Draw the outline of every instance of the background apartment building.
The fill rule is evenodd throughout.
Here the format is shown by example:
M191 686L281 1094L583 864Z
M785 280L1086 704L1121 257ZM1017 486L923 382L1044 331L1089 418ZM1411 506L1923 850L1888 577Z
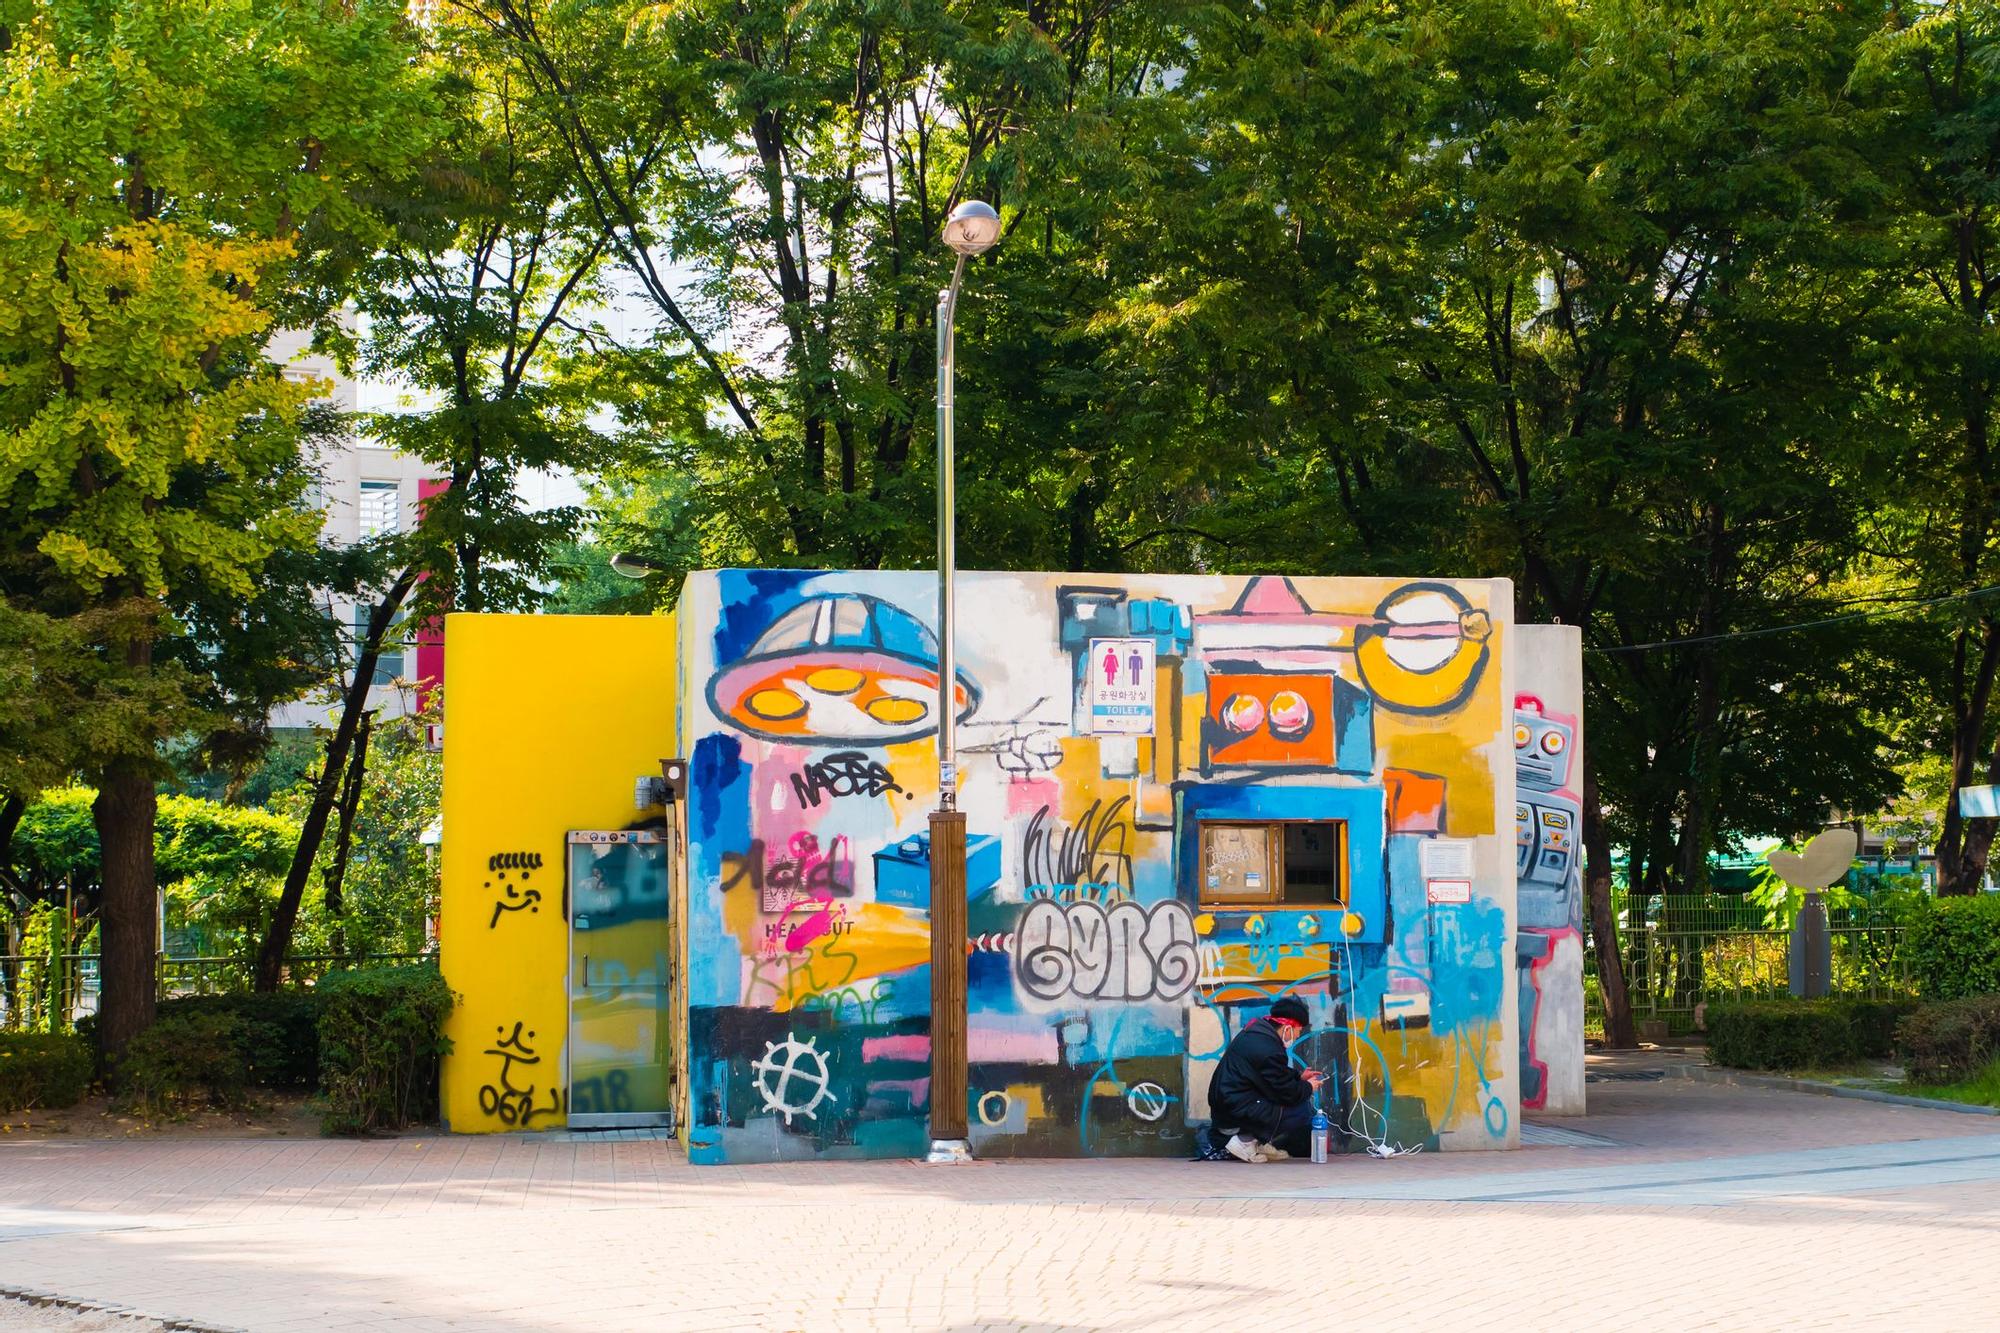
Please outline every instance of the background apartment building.
M324 517L323 542L349 544L390 533L408 530L416 523L421 502L441 484L423 461L371 443L352 431L321 456L316 498ZM384 719L410 713L418 707L417 682L423 678L413 634L400 631L382 650L370 689L370 703ZM331 384L330 400L343 411L380 410L386 403L363 401L363 394L384 395L343 374L328 356L306 352L306 335L288 330L274 337L270 351L292 377L323 380ZM270 721L277 728L301 728L325 723L336 698L313 697L276 708ZM366 602L330 597L326 606L352 644L364 633L371 608Z

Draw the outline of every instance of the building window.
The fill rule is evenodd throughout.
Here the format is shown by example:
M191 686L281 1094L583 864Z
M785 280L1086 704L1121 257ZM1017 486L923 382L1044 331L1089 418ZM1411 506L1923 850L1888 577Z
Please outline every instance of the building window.
M1344 906L1347 898L1346 821L1280 821L1252 823L1208 821L1201 824L1200 845L1201 902L1206 905Z
M382 643L371 682L372 686L388 686L404 674L404 642L400 631L405 617L400 612L395 618ZM357 661L366 638L374 607L364 604L355 605L353 614L352 652Z
M360 487L358 517L359 536L364 539L393 534L399 530L400 510L400 483L393 481L361 480Z

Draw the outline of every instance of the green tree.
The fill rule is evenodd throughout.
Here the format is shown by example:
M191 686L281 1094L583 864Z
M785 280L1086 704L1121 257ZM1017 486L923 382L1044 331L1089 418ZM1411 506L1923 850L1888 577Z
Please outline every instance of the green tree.
M516 488L523 471L559 466L589 473L611 464L614 444L589 418L604 399L606 377L581 350L583 315L605 296L599 281L609 239L577 194L546 97L508 66L495 33L447 7L429 16L418 66L438 97L438 134L404 189L381 202L388 230L358 286L357 307L369 319L359 363L370 373L406 388L410 410L378 414L364 424L372 438L432 465L445 485L424 503L416 531L375 544L378 573L368 591L369 618L355 646L291 867L258 959L256 985L275 990L330 827L336 839L329 887L336 901L363 785L373 725L368 687L385 640L407 615L422 623L449 610L494 611L533 606L549 574L550 553L580 522L573 509L530 510Z
M1881 567L1913 598L1949 597L2000 584L2000 458L1995 457L1996 398L2000 398L2000 333L1993 327L2000 268L2000 8L1984 2L1896 9L1864 49L1856 86L1880 117L1873 155L1885 195L1885 214L1875 233L1884 316L1876 339L1882 353L1883 387L1904 433L1893 467L1878 478L1884 502L1870 519L1871 546ZM1936 846L1940 894L1975 893L1985 876L1995 821L1961 819L1955 791L1976 781L1982 765L1987 783L2000 781L2000 743L1994 713L1996 677L2000 677L2000 602L1984 596L1951 606L1936 638L1943 651L1907 643L1912 658L1927 665L1919 697L1929 704L1923 736L1949 756Z
M1626 1040L1609 880L1612 843L1631 846L1636 893L1701 892L1709 854L1747 833L1807 830L1832 806L1867 808L1894 788L1862 712L1865 650L1850 634L1731 639L1830 612L1854 558L1887 413L1868 394L1865 226L1877 209L1863 120L1844 91L1872 17L1805 4L1753 9L1613 0L1579 6L1452 0L1416 5L1233 5L1194 14L1175 120L1159 122L1130 230L1107 226L1105 261L1119 284L1091 329L1112 335L1102 394L1120 417L1159 424L1158 444L1120 447L1097 518L1108 540L1169 566L1513 575L1522 617L1580 624L1586 639L1590 738L1583 781L1592 919L1615 1038Z
M1116 132L1093 128L1102 106L1155 86L1173 35L1144 10L1115 32L1112 9L953 3L882 8L855 3L538 6L512 0L455 0L451 7L502 36L510 69L541 98L566 158L570 180L655 327L622 340L596 329L590 343L629 386L620 407L629 433L652 453L675 513L673 546L696 562L872 566L929 560L933 540L930 432L937 290L951 272L938 232L953 205L976 192L1005 207L1016 232L1032 217L1051 246L1045 265L1028 264L1030 230L977 268L962 326L967 340L988 336L984 310L1029 295L1038 319L1067 294L1076 271L1063 212L1040 213L1036 189L1075 195L1075 178L1056 169L1086 143L1113 160ZM965 504L988 562L1032 563L1031 551L1059 550L1044 513L1088 466L1026 435L997 435L965 461L983 493ZM994 359L1057 359L1051 330L1032 325ZM1088 347L1064 355L1069 401L1081 400ZM968 379L969 399L990 391Z
M11 4L0 54L0 282L11 298L0 310L0 511L9 534L4 586L15 608L60 619L86 616L103 690L84 700L79 722L94 732L79 756L98 786L94 815L104 855L102 1043L114 1053L152 1017L155 918L154 789L161 743L207 721L203 683L161 646L196 606L253 601L259 576L277 555L312 546L319 522L300 505L299 415L312 386L286 379L262 354L276 325L314 326L333 305L371 222L359 194L409 152L423 120L411 98L400 7L385 3L276 5L145 0L82 0L60 6Z

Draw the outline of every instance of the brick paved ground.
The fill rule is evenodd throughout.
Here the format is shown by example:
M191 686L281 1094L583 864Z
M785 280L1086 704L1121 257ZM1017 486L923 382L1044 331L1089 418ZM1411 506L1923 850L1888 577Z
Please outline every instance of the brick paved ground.
M995 1163L945 1169L894 1163L690 1169L668 1143L424 1137L387 1141L32 1142L0 1144L0 1284L203 1324L248 1329L845 1329L1370 1327L1865 1327L1972 1329L2000 1324L1992 1239L2000 1228L2000 1119L1670 1080L1593 1083L1591 1116L1562 1123L1618 1145L1253 1166L1169 1162ZM0 1305L0 1328L143 1328L139 1321L58 1315ZM1302 1192L1399 1194L1398 1198L1300 1197Z

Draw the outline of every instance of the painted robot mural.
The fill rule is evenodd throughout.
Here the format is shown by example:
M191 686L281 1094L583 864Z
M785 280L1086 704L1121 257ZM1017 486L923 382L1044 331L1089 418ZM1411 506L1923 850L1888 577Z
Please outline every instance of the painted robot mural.
M1515 776L1512 593L1506 582L974 574L960 576L961 807L968 812L970 1128L985 1155L1182 1153L1207 1113L1206 1086L1227 1038L1282 993L1304 997L1316 1019L1299 1055L1335 1075L1325 1095L1348 1146L1500 1147L1516 1142L1521 1101L1513 827ZM691 576L682 601L683 732L690 750L685 956L689 1152L696 1162L921 1154L928 1140L928 814L937 800L935 583L927 574L725 571Z
M1513 735L1516 772L1516 870L1518 881L1517 986L1521 1040L1521 1103L1524 1109L1580 1116L1585 1107L1581 807L1578 795L1582 761L1580 631L1570 626L1519 626Z

